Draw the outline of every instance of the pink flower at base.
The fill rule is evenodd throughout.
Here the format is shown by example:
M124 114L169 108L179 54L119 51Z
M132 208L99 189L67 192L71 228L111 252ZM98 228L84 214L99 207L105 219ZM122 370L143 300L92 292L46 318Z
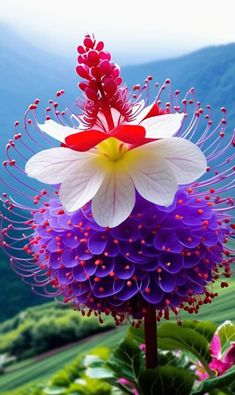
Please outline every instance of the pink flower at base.
M210 346L210 350L212 358L212 360L209 365L210 369L217 375L215 376L220 376L222 375L233 366L235 365L235 342L231 343L229 348L222 354L221 345L221 341L219 335L215 333L212 339ZM205 380L208 376L208 374L201 365L197 367L197 371L196 372L198 376L201 381Z
M134 384L129 380L125 378L120 378L118 381L119 384L125 387L128 387L128 389L131 389L131 393L134 395L139 395L139 393L137 389L136 389Z
M143 342L142 345L141 343L139 347L141 351L146 352L146 346Z

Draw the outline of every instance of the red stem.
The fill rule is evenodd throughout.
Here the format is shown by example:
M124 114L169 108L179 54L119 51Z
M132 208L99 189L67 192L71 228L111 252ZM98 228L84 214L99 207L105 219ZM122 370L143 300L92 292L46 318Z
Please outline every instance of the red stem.
M106 95L105 94L101 83L99 84L99 88L102 98L102 110L107 122L109 130L112 130L114 128L114 124L112 115L111 110L107 101Z
M105 116L110 132L114 127L114 124L112 116L111 109L107 106L105 107L103 107L103 113Z
M145 343L146 349L146 369L149 369L157 367L158 362L157 355L157 333L156 312L155 307L151 305L147 306L147 311L144 318Z

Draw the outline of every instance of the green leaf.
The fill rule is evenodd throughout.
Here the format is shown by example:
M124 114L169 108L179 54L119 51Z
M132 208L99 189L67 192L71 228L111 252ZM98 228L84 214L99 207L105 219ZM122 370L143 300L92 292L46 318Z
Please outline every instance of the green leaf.
M161 325L158 331L158 347L163 350L177 350L186 351L194 355L203 365L210 376L212 374L209 368L208 362L210 362L211 358L209 348L209 344L206 338L195 330L187 327L177 325L173 323L168 323Z
M174 367L185 368L190 368L188 367L192 366L192 362L191 362L186 354L187 353L180 353L182 352L177 353L177 354L170 351L164 351L162 352L158 350L158 365L163 366L167 366L169 365Z
M128 339L128 338L123 341L115 351L111 355L110 359L107 365L109 367L115 372L118 378L124 377L132 381L137 383L139 378L140 372L144 365L144 357L143 352L139 349L140 348Z
M108 383L113 385L117 385L117 378L115 374L111 369L106 366L106 361L98 356L96 355L87 355L84 359L84 366L86 367L85 374L88 377L92 379L96 379L103 380Z
M126 337L131 341L137 342L135 343L139 345L145 343L144 329L143 324L141 327L137 328L131 327L128 329Z
M207 339L209 343L210 343L215 332L217 328L216 324L214 322L210 321L206 321L188 320L184 320L183 323L183 327L188 328L190 328L194 330L200 334Z
M221 343L221 347L222 353L229 347L231 342L234 341L235 341L235 325L230 321L226 321L220 325L217 329L216 333L220 338Z
M88 367L86 371L86 375L91 378L97 379L101 379L110 381L110 379L115 379L116 381L116 377L112 371L108 368L104 366L99 366L101 367Z
M142 372L139 379L141 395L183 395L190 395L194 380L194 376L188 371L184 369L170 366L161 366L155 369L149 369Z
M89 354L85 356L83 362L85 368L94 367L98 367L103 366L105 362L104 359L103 359L96 355L90 354Z
M226 393L224 394L230 394L235 395L235 367L233 367L222 376L219 376L212 379L207 379L202 382L192 393L192 395L203 395L214 390L220 390L224 392Z
M104 381L91 379L87 377L82 378L78 379L73 383L72 383L67 391L66 395L76 394L77 395L110 395L111 391L111 388L109 384L105 382Z
M51 387L47 387L42 391L44 391L46 395L61 395L66 394L67 389L66 387L56 386L49 386Z

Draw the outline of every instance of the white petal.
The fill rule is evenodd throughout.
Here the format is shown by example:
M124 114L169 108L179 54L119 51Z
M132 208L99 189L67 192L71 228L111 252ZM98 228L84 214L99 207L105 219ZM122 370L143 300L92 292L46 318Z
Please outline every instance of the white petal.
M120 113L120 112L115 109L116 108L111 108L112 118L113 118L114 126L117 127L121 122L123 118Z
M78 168L76 175L72 175L65 180L62 184L59 192L59 196L62 204L67 212L72 212L80 208L92 199L97 192L101 185L105 175L105 173L97 164L96 158L91 158L85 162L82 166Z
M124 122L127 124L131 124L138 125L147 115L150 111L154 104L154 102L149 105L150 106L144 107L146 101L142 100L141 101L135 104L132 109L132 115L134 116L137 111L137 114L133 121L129 122Z
M64 143L66 137L72 134L78 133L80 130L71 127L65 126L64 126L52 120L49 120L44 123L45 124L40 124L38 125L41 130L50 136L58 140L59 141Z
M81 164L88 159L94 156L90 153L79 152L66 148L59 147L45 150L44 150L36 154L28 160L25 167L25 171L27 175L47 184L55 184L60 183L64 180L68 178L72 173L78 172Z
M135 191L133 183L129 175L123 171L119 171L119 169L114 167L105 178L100 188L95 196L92 201L92 212L95 220L99 225L104 226L114 227L118 225L124 221L130 214L134 206L135 202Z
M182 122L185 116L185 114L173 113L175 114L169 114L161 115L145 119L146 120L142 121L140 125L144 127L146 130L146 137L149 138L168 138L174 135L180 128L182 124Z
M132 157L130 162L129 173L134 183L135 187L142 197L149 201L159 205L168 206L173 202L178 186L176 178L166 160L158 159L156 155L151 152L137 151L133 152L130 151Z
M87 117L84 115L80 115L79 117L73 114L72 113L71 118L75 119L78 123L78 129L75 128L75 131L72 133L83 132L89 130L98 130L104 132L104 127L99 126L99 124L94 124L94 126L93 127L89 127L88 128L87 123L85 119ZM103 113L99 112L98 115L98 117ZM102 119L104 120L103 116L102 114ZM106 120L105 122L106 126L107 126Z
M206 171L207 166L207 162L205 156L201 150L196 145L189 141L181 138L172 137L168 139L164 139L145 145L145 149L154 150L157 156L164 158L174 173L178 183L182 185L190 183L196 180L203 175Z
M78 124L78 126L79 127L75 128L75 134L77 131L76 129L78 129L82 131L87 129L86 125L85 127L85 122L83 122L84 120L84 115L80 115L78 116L74 114L72 114L71 117L71 119L75 119Z
M97 121L94 127L94 129L104 131L109 131L109 129L105 115L100 111L99 111L97 115L97 117L98 123Z

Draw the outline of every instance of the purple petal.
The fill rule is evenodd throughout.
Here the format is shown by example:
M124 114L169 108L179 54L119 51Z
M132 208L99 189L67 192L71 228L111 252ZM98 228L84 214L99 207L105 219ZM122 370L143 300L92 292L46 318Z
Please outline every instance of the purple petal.
M72 282L73 278L73 276L71 270L65 268L63 269L59 269L58 272L58 279L61 284L66 285L70 284Z
M90 286L88 282L84 282L80 284L73 284L71 285L73 292L74 296L79 296L90 291Z
M84 260L88 260L93 257L92 256L92 255L88 249L85 243L80 243L76 250L76 253L79 258L79 259Z
M114 271L117 277L121 279L128 279L132 277L135 271L135 267L134 263L131 262L126 260L123 258L124 259L120 259L120 261L115 264Z
M131 238L134 242L135 241L139 238L139 233L136 221L129 219L128 219L118 226L114 228L111 229L111 235L115 238L121 241L127 241Z
M190 248L194 248L200 244L201 238L202 237L197 236L192 233L190 229L182 229L184 228L177 230L177 235L182 245L187 247Z
M215 231L208 232L207 230L206 234L204 234L202 241L205 246L210 247L214 246L218 241L218 237Z
M88 241L88 248L91 253L95 255L98 255L103 253L105 249L107 241L107 237L106 232L96 232L91 235Z
M76 234L73 232L70 231L66 232L63 238L63 241L66 247L68 247L72 249L76 248L80 243L80 237Z
M194 254L189 255L191 256L184 256L184 267L187 268L191 268L197 265L202 257L198 256Z
M79 265L79 260L75 250L71 250L67 249L62 253L62 255L61 259L64 266L68 268L73 267L75 267Z
M162 270L158 277L158 282L162 291L169 293L170 292L174 291L176 286L176 279L175 275L173 275L169 273Z
M182 246L175 232L171 230L172 231L160 229L159 230L154 238L153 243L154 247L159 250L168 250L169 248L169 251L178 253L182 251Z
M160 253L159 256L159 263L162 268L164 268L164 270L170 273L177 273L182 269L183 265L183 258L182 256L178 254L168 253Z
M55 238L54 238L50 240L47 245L47 250L51 252L55 252L57 251L59 247L58 248L57 242Z
M62 265L61 256L62 255L55 252L54 252L50 254L50 265L52 269L59 269Z
M124 285L124 280L114 280L114 279L110 277L107 277L101 281L94 283L93 289L92 290L95 296L99 298L103 298L108 297L115 295L122 290L122 289Z
M110 273L114 271L114 260L111 258L104 258L106 259L99 260L97 260L102 262L97 266L96 272L96 276L99 277L105 277L110 274Z
M79 265L80 266L76 266L73 270L73 275L74 279L78 281L78 282L82 282L87 280L87 275L84 270L83 266Z
M156 280L153 276L151 276L148 282L143 282L142 286L141 287L141 291L142 295L147 302L152 304L156 304L160 302L163 298L164 295L160 288Z
M137 281L132 281L128 280L130 281L125 282L123 289L117 294L117 297L119 300L126 301L135 296L136 294L139 290L139 288L136 282Z

